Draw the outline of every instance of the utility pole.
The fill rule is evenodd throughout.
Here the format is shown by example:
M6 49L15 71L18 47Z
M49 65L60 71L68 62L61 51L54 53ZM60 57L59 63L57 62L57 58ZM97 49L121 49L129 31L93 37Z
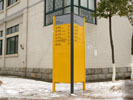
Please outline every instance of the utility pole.
M71 80L71 94L75 93L74 92L74 0L71 0L71 76L70 74L71 78L70 77Z

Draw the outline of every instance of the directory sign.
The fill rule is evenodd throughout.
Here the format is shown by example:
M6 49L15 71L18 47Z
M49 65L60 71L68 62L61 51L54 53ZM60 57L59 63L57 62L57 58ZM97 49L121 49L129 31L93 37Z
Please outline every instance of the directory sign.
M53 91L55 91L55 83L70 83L71 77L71 26L70 14L66 15L65 15L53 17ZM81 82L83 82L83 85L85 91L85 19L76 15L74 15L74 83Z

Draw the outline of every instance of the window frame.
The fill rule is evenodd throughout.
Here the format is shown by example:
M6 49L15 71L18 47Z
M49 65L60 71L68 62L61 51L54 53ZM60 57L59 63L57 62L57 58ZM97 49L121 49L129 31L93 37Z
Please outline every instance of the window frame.
M14 0L16 1L12 0L8 0L7 3L7 7L8 7L19 1L20 0Z
M7 29L6 35L12 34L18 32L19 32L19 24L16 25L8 28ZM13 33L13 29L15 29L14 31Z
M63 1L62 6L61 8L55 9L55 0L53 0L53 11L47 12L46 9L46 1L48 0L45 0L45 11L44 15L45 13L44 17L45 16L44 20L45 18L44 25L47 26L52 24L50 24L46 25L46 16L50 14L54 13L58 11L61 11L62 9L63 14L60 15L64 15L64 9L71 7L71 4L66 6L64 6L64 0L61 1Z
M18 54L18 42L19 38L18 40L19 36L17 35L14 36L6 38L6 55ZM9 48L10 50L12 49L7 47L9 46L8 42L9 44L8 40L13 38L14 38L14 44L13 42L14 49L13 47L13 52L9 51L11 52L8 52ZM10 40L10 41L11 41L12 40ZM11 45L10 44L10 46L11 46Z
M2 56L3 50L3 41L4 40L0 39L0 43L1 41L0 45L1 49L0 47L1 50L0 51L0 56Z
M80 16L80 9L83 9L91 12L96 13L96 6L97 0L94 0L94 10L90 9L89 10L89 5L88 1L90 0L87 0L87 8L86 8L82 6L81 5L81 0L78 0L78 6L76 5L73 6L78 8L78 16ZM86 21L84 22L97 25L97 18L95 16L95 23L93 23Z
M19 47L19 24L15 25L11 27L7 28L6 35L6 55L13 55L18 54L19 50L18 51ZM14 43L14 47L13 51L14 49L13 53L10 51L10 52L7 51L10 49L11 50L11 48L10 48L7 47L9 46L8 41L9 39L13 39L11 38L15 38ZM8 30L13 30L11 29L15 29L15 31L13 32L11 31L11 33L8 33ZM16 43L17 41L17 45L16 47Z
M0 38L3 37L3 31L1 29L0 34Z
M0 0L1 3L2 1L2 9L0 9L0 11L4 10L4 0Z
M44 12L45 10L44 15L45 13L44 17L45 15L44 20L44 26L48 26L52 24L48 24L46 23L47 19L46 20L47 15L54 13L58 11L63 10L63 14L60 15L63 15L68 13L64 13L64 9L71 7L71 6L71 2L70 5L69 5L65 7L64 6L64 0L62 0L63 2L62 6L63 4L62 8L60 8L56 10L55 9L55 2L54 1L56 0L53 0L53 11L47 12L45 11L47 11L46 8L47 10L46 6L47 0L45 0L44 4L45 4L44 10L45 8ZM74 7L78 8L78 14L76 15L80 16L80 9L83 9L93 13L95 13L96 8L96 4L97 0L94 0L94 10L90 9L89 8L89 2L88 4L89 0L87 0L87 8L86 8L82 6L81 5L81 0L78 0L78 5L75 5L74 3ZM93 23L87 21L85 22L89 23L97 25L97 18L95 18L95 22Z
M2 56L3 50L3 32L4 31L0 30L0 34L1 34L0 38L1 44L0 56Z

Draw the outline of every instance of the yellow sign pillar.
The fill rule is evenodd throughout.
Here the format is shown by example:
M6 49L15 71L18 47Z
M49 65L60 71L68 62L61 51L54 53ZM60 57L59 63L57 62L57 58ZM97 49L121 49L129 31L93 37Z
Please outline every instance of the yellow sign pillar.
M53 36L53 92L55 92L55 83L70 83L71 77L71 57L71 33L70 16L69 14L67 15L59 16L55 17L54 15L53 20L53 31L54 29ZM74 83L83 82L83 90L85 90L85 85L86 81L85 76L85 19L82 18L78 16L74 15Z

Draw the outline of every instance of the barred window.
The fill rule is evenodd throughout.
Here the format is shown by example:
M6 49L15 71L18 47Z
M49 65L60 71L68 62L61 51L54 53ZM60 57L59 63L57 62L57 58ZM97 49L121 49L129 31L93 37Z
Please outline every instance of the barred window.
M66 14L69 13L70 13L71 9L71 0L45 0L45 26L50 25L53 23L53 16ZM96 0L74 0L74 13L82 17L85 17L87 23L88 22L94 24L96 24L96 18L92 17L91 14L95 13L96 4Z
M8 6L9 6L18 1L19 0L8 0Z
M4 0L0 0L0 11L4 9Z

